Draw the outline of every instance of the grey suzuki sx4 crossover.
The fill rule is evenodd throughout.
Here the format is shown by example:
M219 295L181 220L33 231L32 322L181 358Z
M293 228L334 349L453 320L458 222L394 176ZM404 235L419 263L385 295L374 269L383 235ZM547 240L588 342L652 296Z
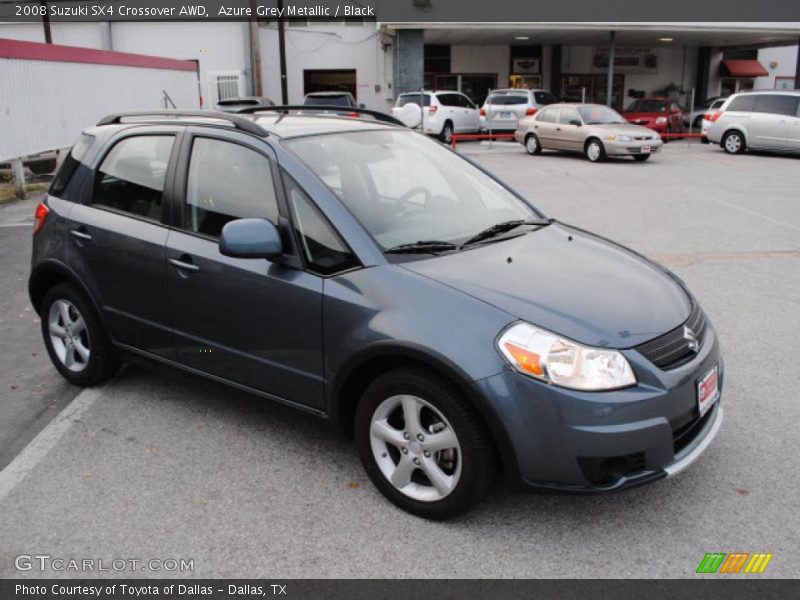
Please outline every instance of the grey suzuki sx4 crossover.
M368 476L387 499L407 511L431 519L447 519L472 507L501 476L508 485L585 492L615 491L676 474L700 456L720 429L723 367L717 335L697 301L674 274L638 254L601 237L548 218L507 185L444 146L371 111L310 113L283 107L232 115L203 111L112 114L84 132L64 162L35 217L30 298L41 319L44 342L55 367L74 385L92 386L112 377L123 359L140 355L330 419L353 437Z

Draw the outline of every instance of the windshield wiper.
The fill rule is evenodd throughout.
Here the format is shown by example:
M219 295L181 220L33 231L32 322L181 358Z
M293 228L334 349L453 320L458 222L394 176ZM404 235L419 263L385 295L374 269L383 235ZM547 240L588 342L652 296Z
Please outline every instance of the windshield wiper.
M487 228L472 237L462 244L462 247L472 245L499 235L525 225L540 226L546 226L551 224L552 220L543 220L537 221L536 220L512 220L498 223Z
M383 252L386 254L422 253L433 253L452 250L458 250L459 246L450 242L434 240L424 240L411 243L406 243L391 247Z

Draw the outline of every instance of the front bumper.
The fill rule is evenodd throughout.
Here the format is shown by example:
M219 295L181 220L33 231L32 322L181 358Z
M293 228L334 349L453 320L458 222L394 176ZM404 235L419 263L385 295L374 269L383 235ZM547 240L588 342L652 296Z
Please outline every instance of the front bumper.
M700 457L719 430L723 415L720 400L700 418L697 406L697 381L715 365L719 366L719 390L723 387L724 369L715 332L709 323L703 346L691 362L669 371L661 371L635 350L622 350L637 375L638 383L628 388L609 392L583 392L551 386L510 370L476 382L480 392L491 403L508 435L514 456L507 464L517 464L519 475L511 479L530 487L541 487L580 492L601 492L614 491L676 474Z
M663 142L659 139L651 140L615 141L604 141L604 147L607 155L612 156L632 156L644 154L641 149L646 146L650 146L650 152L647 154L653 154L659 152L663 146Z

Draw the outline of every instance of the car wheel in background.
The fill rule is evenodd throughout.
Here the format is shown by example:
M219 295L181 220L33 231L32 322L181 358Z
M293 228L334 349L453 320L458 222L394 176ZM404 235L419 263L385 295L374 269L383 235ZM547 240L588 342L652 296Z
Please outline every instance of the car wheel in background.
M386 498L399 507L418 516L435 520L443 520L462 514L482 498L488 490L494 471L494 450L484 426L463 397L448 381L423 368L405 367L381 375L368 386L356 408L355 421L355 441L364 467L371 480Z
M538 137L534 134L531 133L526 136L525 141L525 148L529 155L536 155L541 153L541 148Z
M442 130L439 136L440 141L445 142L443 143L450 144L452 141L453 130L453 126L450 121L446 121L443 126Z
M722 139L721 145L726 152L730 154L739 154L744 152L746 146L744 138L742 133L734 130L726 132Z
M589 140L588 140L585 146L585 154L589 161L594 162L600 162L605 159L606 155L603 144L600 140L594 138Z
M640 154L642 155L637 155L633 156L634 160L638 162L643 162L647 161L650 157L652 155L646 154Z
M71 284L59 284L50 289L43 298L41 308L41 326L46 348L54 365L64 378L74 385L89 386L103 382L114 374L119 364L103 325L90 301Z

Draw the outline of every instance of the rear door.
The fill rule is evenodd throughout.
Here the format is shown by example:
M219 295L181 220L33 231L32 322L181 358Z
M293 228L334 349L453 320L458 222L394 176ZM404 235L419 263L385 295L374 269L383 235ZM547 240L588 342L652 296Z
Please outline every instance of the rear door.
M797 98L791 95L775 94L759 94L755 96L754 112L750 121L749 131L751 138L750 142L753 147L774 150L782 150L787 148L790 123L790 119L796 114L797 106Z
M550 107L540 111L537 115L532 128L539 139L541 147L547 149L559 149L559 142L557 135L558 119L560 111L560 107Z
M794 98L796 106L795 112L793 116L788 116L787 118L789 125L787 132L787 150L794 152L800 152L800 96L791 96Z
M227 222L239 218L263 218L272 221L282 230L285 248L292 249L278 174L273 152L265 143L238 132L212 132L195 128L188 130L182 147L175 198L175 226L168 236L166 275L174 322L177 360L188 367L294 403L315 407L323 407L322 324L322 278L289 265L292 259L274 261L228 257L220 254L218 242L222 228Z
M165 357L172 357L171 317L166 291L165 266L165 245L168 233L166 208L169 204L169 184L176 162L181 130L176 128L160 129L149 127L132 130L115 139L110 146L98 159L83 203L75 205L70 213L68 229L71 266L87 285L99 305L110 334L115 342Z
M464 131L473 132L480 130L480 115L479 110L472 101L472 100L465 95L458 93L457 97L463 113Z

